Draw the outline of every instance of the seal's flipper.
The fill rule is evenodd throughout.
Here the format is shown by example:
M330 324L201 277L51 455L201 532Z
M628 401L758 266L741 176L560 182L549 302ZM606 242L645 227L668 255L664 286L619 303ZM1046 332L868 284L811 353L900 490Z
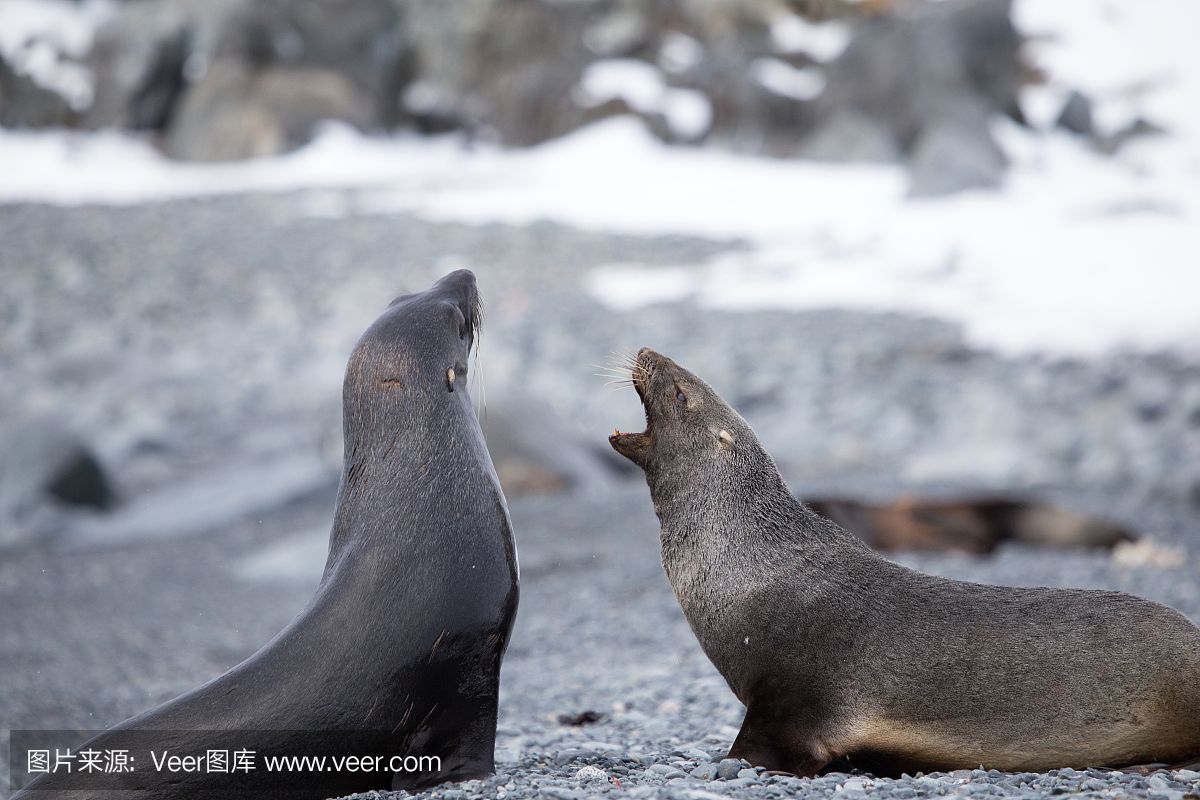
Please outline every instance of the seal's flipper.
M761 766L770 771L781 771L794 774L800 777L814 777L830 759L818 755L822 748L811 746L795 727L795 720L781 721L775 714L763 711L761 707L751 706L748 710L739 733L727 757L744 759L754 766Z
M445 709L445 716L434 721L432 735L421 747L424 756L436 756L440 768L436 773L424 772L393 772L391 788L395 792L401 790L416 792L446 781L463 781L488 777L495 773L494 760L495 736L498 707L498 679L496 687L487 698L472 699L470 713L474 715L468 719L450 709Z

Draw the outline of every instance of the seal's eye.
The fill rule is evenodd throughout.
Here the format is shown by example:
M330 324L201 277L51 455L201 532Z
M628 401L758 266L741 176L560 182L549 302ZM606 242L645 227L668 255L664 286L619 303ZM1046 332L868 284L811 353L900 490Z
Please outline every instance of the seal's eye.
M686 407L687 397L680 386L675 385L675 397L676 401L680 407Z

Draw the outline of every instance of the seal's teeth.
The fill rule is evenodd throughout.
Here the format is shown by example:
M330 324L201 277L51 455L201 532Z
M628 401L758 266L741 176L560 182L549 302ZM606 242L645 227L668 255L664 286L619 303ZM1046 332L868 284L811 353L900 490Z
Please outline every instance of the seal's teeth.
M619 428L614 428L613 435L615 436L619 436L620 434Z

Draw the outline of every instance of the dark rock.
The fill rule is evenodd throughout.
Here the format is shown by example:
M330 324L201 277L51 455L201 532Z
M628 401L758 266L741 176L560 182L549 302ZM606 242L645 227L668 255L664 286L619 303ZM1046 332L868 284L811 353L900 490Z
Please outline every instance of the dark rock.
M77 115L65 99L58 94L37 84L30 77L17 73L0 55L0 127L15 128L36 128L74 125Z
M571 99L585 68L596 56L584 44L584 33L596 3L554 3L547 0L485 0L468 6L427 0L408 7L423 84L440 113L460 118L471 128L491 130L505 145L531 145L571 131L591 118L589 112Z
M731 146L760 151L768 146L769 130L776 124L792 126L795 101L770 94L751 77L750 63L759 56L770 54L768 16L771 9L764 3L711 4L690 0L662 0L650 3L587 1L565 3L543 0L488 0L465 7L437 2L417 2L408 9L421 69L420 112L464 120L471 128L490 131L505 145L530 145L567 133L593 120L620 113L642 116L654 134L667 141L697 141L709 131L677 129L661 111L631 107L619 98L588 98L579 91L587 67L605 59L635 59L660 72L665 87L700 92L711 108L711 135ZM669 42L682 40L701 57L686 63L675 63L665 56Z
M87 120L93 127L113 125L166 131L166 152L181 159L222 160L278 153L305 143L319 121L333 118L365 129L394 127L407 119L400 99L415 70L412 53L405 31L401 6L391 0L261 0L257 2L178 0L150 0L122 5L115 18L99 30L90 60L96 76L96 98Z
M112 18L97 30L88 62L95 79L95 95L84 121L90 127L124 127L160 130L165 128L191 77L196 77L212 57L219 34L239 0L148 0L120 4Z
M58 524L64 520L58 515L43 513L48 505L106 510L114 506L117 499L112 483L101 464L86 443L58 421L50 419L35 419L11 423L0 428L0 544L13 544L45 533L43 523Z
M1055 123L1056 127L1061 128L1075 134L1086 136L1093 134L1093 109L1091 99L1077 90L1072 90L1067 99Z
M165 130L187 83L185 73L186 65L190 50L190 35L187 30L181 29L157 43L141 81L134 89L129 100L128 123L131 128L157 131Z
M186 160L217 161L271 155L295 148L307 142L318 124L325 120L339 120L364 128L370 125L369 98L358 90L340 73L325 69L268 67L252 68L231 58L213 63L203 79L189 89L172 121L163 148L172 157Z
M317 70L340 75L371 101L369 116L373 123L382 127L393 127L402 121L401 93L415 75L415 62L403 18L403 6L390 0L258 0L238 6L226 22L217 46L216 58L233 58L253 67L289 68L302 71Z
M900 150L921 159L921 174L913 193L929 194L995 184L1004 162L987 128L992 116L1001 114L1022 120L1018 99L1020 38L1010 19L1011 0L949 0L940 3L914 4L863 21L845 51L826 68L827 88L814 102L815 120L831 120L840 114L857 113L887 131Z

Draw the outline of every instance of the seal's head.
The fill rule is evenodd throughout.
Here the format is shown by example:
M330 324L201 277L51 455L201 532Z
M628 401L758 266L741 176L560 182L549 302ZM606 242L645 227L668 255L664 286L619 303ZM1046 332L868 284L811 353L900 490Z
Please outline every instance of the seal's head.
M652 475L669 464L690 468L730 460L738 451L747 448L759 450L757 440L746 421L722 399L708 384L669 358L646 347L638 352L632 367L632 383L643 404L647 423L645 431L637 433L614 432L608 439L613 448Z
M343 388L343 404L347 441L352 441L381 426L390 430L419 427L438 423L444 412L470 410L466 391L468 363L481 321L481 303L474 276L469 270L458 270L445 276L426 291L398 296L360 338L348 362Z

